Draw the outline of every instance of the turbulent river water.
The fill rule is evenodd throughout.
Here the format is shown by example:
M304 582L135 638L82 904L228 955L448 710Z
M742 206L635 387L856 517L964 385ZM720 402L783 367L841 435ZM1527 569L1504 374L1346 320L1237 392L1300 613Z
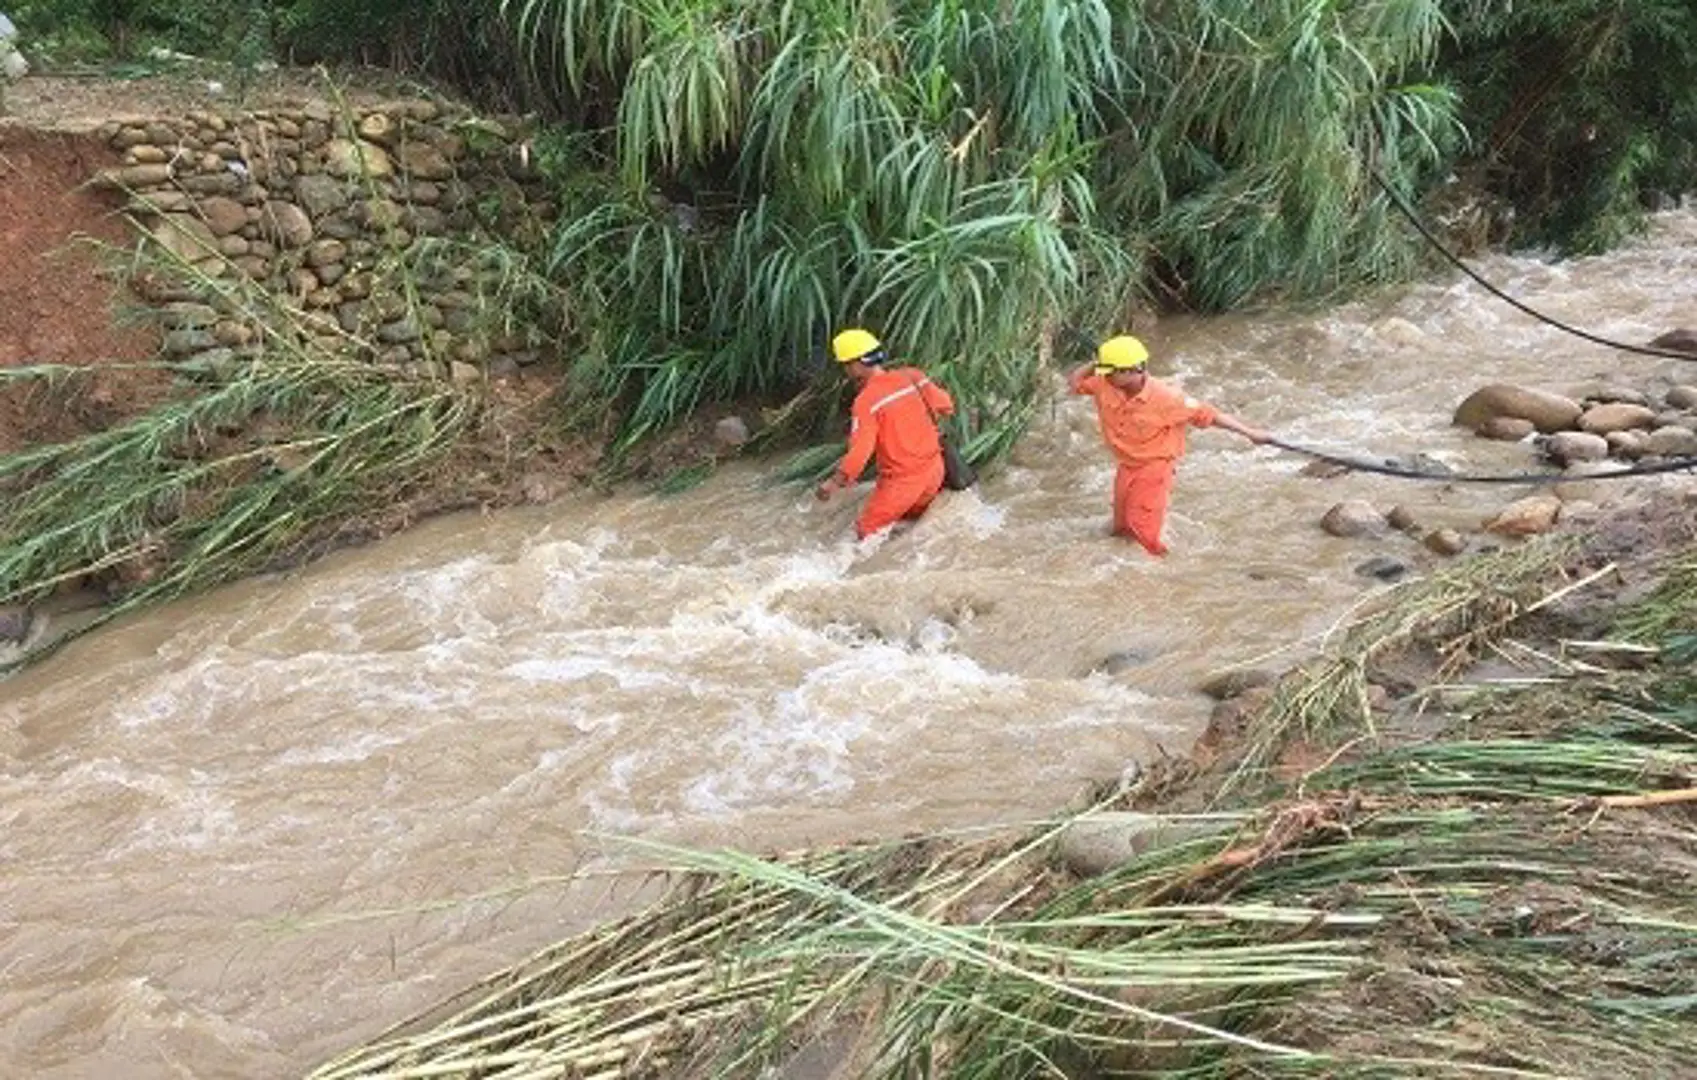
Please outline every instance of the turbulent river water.
M848 539L858 497L820 507L801 489L769 486L755 467L734 467L682 496L574 496L546 506L446 519L280 578L247 582L133 618L78 641L0 688L0 1075L67 1078L288 1077L631 901L616 835L766 850L1048 816L1138 760L1184 751L1208 717L1197 683L1229 665L1291 663L1378 585L1353 569L1375 553L1429 566L1411 539L1334 540L1316 522L1344 497L1407 506L1425 524L1469 527L1522 490L1300 475L1301 459L1208 430L1193 434L1160 562L1106 535L1111 469L1087 402L1057 399L1009 463L972 492L947 495L912 532L858 546ZM1476 440L1447 425L1456 402L1486 380L1568 389L1600 377L1636 385L1666 375L1697 382L1697 365L1616 353L1539 325L1458 277L1327 310L1160 323L1149 331L1158 376L1293 441L1385 456L1424 452L1473 469L1526 469L1528 449ZM1558 318L1631 342L1697 320L1697 216L1664 214L1647 240L1612 256L1556 264L1495 256L1477 265L1500 285Z

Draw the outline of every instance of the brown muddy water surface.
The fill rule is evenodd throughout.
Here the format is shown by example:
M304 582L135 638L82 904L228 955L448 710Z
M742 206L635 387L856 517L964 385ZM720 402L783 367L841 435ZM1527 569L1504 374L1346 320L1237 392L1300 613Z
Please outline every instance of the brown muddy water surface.
M858 497L819 507L803 489L768 486L754 467L731 468L683 496L574 497L542 507L447 519L277 579L248 582L136 617L80 641L0 687L0 1075L62 1078L289 1077L632 900L613 835L766 850L1045 817L1139 759L1186 750L1209 713L1197 682L1230 664L1290 664L1380 586L1352 570L1375 553L1429 566L1412 540L1342 541L1321 534L1316 521L1344 497L1407 505L1424 524L1469 527L1524 489L1448 486L1361 475L1323 481L1299 476L1302 459L1210 431L1193 435L1160 563L1105 535L1111 470L1087 402L1058 400L1011 461L973 492L948 495L911 533L858 546L847 540ZM1164 323L1151 333L1158 375L1287 438L1349 453L1429 454L1474 470L1529 467L1527 448L1478 441L1447 426L1455 403L1485 380L1569 389L1601 377L1640 387L1660 378L1697 383L1697 365L1615 353L1542 327L1459 279L1324 311ZM1478 265L1501 285L1559 318L1634 343L1697 319L1697 217L1679 212L1630 252L1559 265L1495 257ZM1144 657L1114 676L1090 673L1105 656Z

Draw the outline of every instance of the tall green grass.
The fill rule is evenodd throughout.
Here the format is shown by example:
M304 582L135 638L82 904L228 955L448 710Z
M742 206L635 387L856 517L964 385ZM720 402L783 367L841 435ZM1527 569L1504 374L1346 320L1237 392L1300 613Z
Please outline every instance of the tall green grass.
M1028 423L1050 326L1068 321L1101 336L1122 328L1156 283L1213 310L1257 298L1318 296L1407 273L1417 251L1369 180L1374 168L1413 190L1456 139L1455 102L1441 87L1400 81L1431 59L1443 23L1436 0L1395 0L1361 9L1304 0L1137 6L1047 1L749 5L705 0L506 0L501 9L523 40L534 70L586 124L552 160L564 198L552 266L584 318L574 361L588 408L614 403L622 419L616 446L627 449L708 401L742 396L787 401L820 378L825 341L843 324L865 324L950 386L964 404L958 430L970 458L996 457ZM835 429L834 395L814 393L784 417L793 430Z

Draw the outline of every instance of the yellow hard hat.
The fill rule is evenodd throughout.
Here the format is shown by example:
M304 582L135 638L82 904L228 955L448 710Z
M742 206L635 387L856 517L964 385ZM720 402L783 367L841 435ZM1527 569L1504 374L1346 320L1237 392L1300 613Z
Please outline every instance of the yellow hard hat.
M1106 374L1113 371L1137 369L1146 364L1149 354L1147 348L1140 339L1127 335L1112 337L1101 344L1098 349L1096 369L1097 374Z
M863 359L881 348L879 340L867 330L860 328L850 328L840 332L832 339L832 351L838 363L847 363Z

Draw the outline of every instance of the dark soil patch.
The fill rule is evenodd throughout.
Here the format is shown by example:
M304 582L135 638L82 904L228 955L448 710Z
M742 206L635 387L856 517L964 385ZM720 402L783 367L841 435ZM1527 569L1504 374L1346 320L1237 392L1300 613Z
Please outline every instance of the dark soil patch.
M100 254L89 240L127 246L130 236L111 199L81 185L97 170L113 162L113 156L93 138L0 125L0 369L34 365L69 365L81 368L147 360L155 354L159 338L153 328L121 325L113 314L132 298L103 274ZM49 382L34 379L0 382L0 454L36 442L59 441L100 429L158 403L170 394L171 378L161 371L107 370L92 376L79 375Z

